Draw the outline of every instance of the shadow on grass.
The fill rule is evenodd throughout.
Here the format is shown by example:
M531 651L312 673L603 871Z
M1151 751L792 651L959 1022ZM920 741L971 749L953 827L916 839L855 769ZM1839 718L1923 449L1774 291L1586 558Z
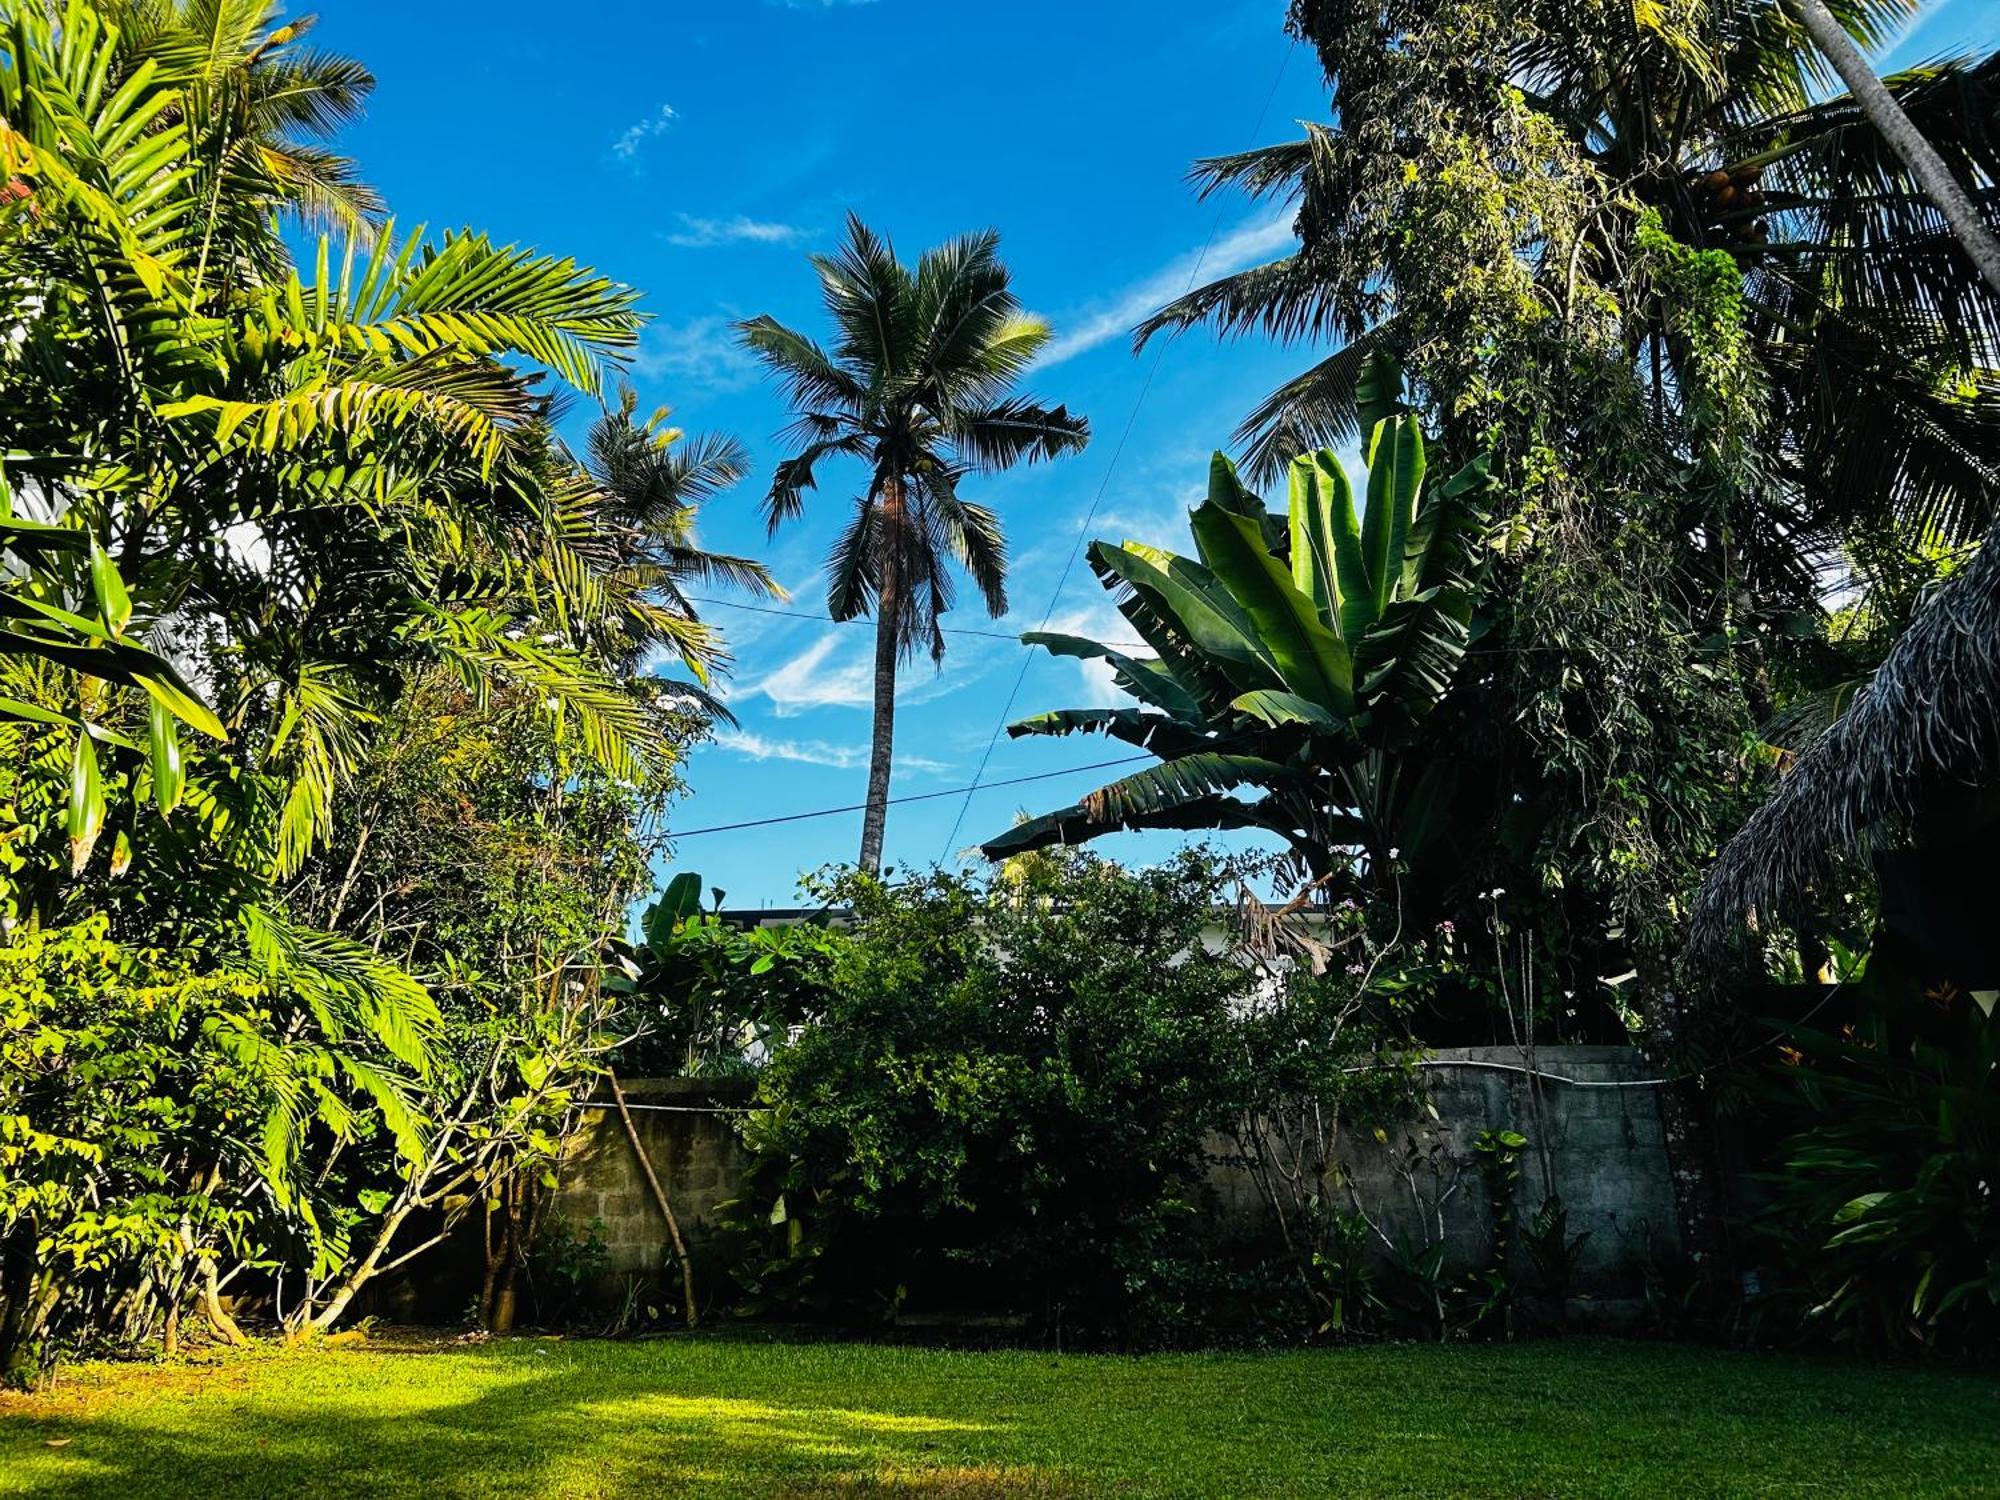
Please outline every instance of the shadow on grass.
M1468 1348L1397 1346L1290 1354L1053 1359L1024 1352L966 1355L860 1345L674 1339L640 1344L520 1341L419 1352L374 1348L228 1360L212 1368L94 1370L52 1398L0 1404L0 1496L348 1496L535 1497L647 1495L1028 1497L1084 1495L1690 1495L1991 1493L2000 1465L2000 1384L1984 1379L1664 1346L1593 1344Z
M447 1497L700 1494L1039 1497L1073 1492L1040 1468L978 1457L999 1433L995 1425L890 1406L754 1399L728 1391L741 1381L703 1380L683 1362L619 1361L632 1347L554 1345L429 1354L325 1353L251 1366L244 1382L226 1364L207 1378L150 1381L114 1400L51 1401L0 1417L1 1492L53 1497L140 1496L422 1495ZM585 1360L564 1357L578 1347L591 1351Z

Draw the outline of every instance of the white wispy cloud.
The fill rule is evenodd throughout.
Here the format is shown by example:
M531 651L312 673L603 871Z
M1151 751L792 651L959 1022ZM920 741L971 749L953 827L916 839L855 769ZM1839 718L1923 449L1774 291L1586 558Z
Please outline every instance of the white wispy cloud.
M656 113L633 123L614 142L611 148L613 155L624 161L632 161L647 142L668 130L677 117L677 111L669 104L662 104Z
M820 740L799 740L777 739L749 731L719 730L713 736L713 744L718 748L760 762L777 760L844 769L857 769L867 764L867 748L861 745L839 745Z
M858 770L867 767L870 747L865 743L839 744L817 739L782 739L744 730L721 730L714 734L712 742L716 747L758 762L781 761L813 765L842 770ZM898 751L894 763L896 770L929 773L939 773L952 769L949 763Z
M806 231L799 227L779 222L761 221L738 215L722 218L707 218L681 213L676 216L682 228L666 236L669 244L686 248L705 248L736 243L747 243L779 245L792 243L804 237Z
M878 0L764 0L768 7L798 10L829 10L851 8L875 4Z
M1092 527L1093 535L1116 541L1132 540L1180 552L1190 551L1188 522L1189 512L1207 496L1205 454L1183 465L1183 474L1200 474L1200 483L1181 483L1174 487L1161 486L1164 492L1154 499L1137 493L1099 511Z
M745 694L760 694L770 700L780 717L824 707L869 707L872 703L872 664L866 651L849 649L843 661L829 665L829 658L844 645L840 633L829 631L806 649L744 687Z
M757 381L761 369L753 356L739 346L729 318L718 315L704 315L676 324L654 324L645 331L631 362L636 373L677 384L680 389L722 393L746 389Z
M1111 301L1055 322L1056 333L1037 361L1040 368L1054 366L1128 334L1136 324L1187 290L1198 279L1213 280L1267 259L1292 242L1295 211L1289 206L1269 217L1246 223L1208 246L1205 254L1199 249L1185 253L1117 294Z
M807 647L761 676L743 680L731 693L732 701L762 696L769 701L777 717L786 718L823 708L869 709L873 702L873 622L867 626L831 626ZM899 705L908 706L932 702L979 682L997 658L990 652L973 649L990 643L961 638L955 639L942 671L932 671L924 658L906 664L899 675L896 694ZM897 764L920 765L898 754Z

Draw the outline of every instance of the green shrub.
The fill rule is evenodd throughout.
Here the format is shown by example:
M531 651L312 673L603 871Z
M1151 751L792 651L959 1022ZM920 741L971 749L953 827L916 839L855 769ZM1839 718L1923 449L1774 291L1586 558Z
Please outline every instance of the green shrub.
M1915 1352L1990 1359L2000 1342L2000 1010L1990 1013L1963 991L1924 993L1872 970L1861 1017L1837 1034L1802 1026L1786 1029L1792 1047L1771 1104L1773 1124L1795 1123L1768 1178L1774 1197L1756 1224L1780 1276L1772 1294L1777 1326L1872 1353Z
M854 927L836 949L819 1018L765 1067L747 1137L755 1158L743 1195L726 1212L747 1311L871 1318L1003 1316L1044 1335L1131 1342L1178 1341L1230 1328L1311 1326L1295 1278L1274 1273L1270 1245L1249 1246L1218 1216L1207 1174L1217 1154L1234 1154L1242 1111L1285 1081L1252 1065L1273 1052L1288 1059L1306 1039L1281 1046L1268 987L1275 971L1218 942L1235 874L1208 857L1194 853L1138 873L1091 859L1045 861L984 883L934 873L894 888L864 876L843 877L825 894L854 908ZM1365 1056L1369 1031L1357 1022L1340 1058ZM1325 1027L1325 1006L1302 1006L1293 1019ZM1340 1072L1328 1068L1312 1084L1334 1090Z

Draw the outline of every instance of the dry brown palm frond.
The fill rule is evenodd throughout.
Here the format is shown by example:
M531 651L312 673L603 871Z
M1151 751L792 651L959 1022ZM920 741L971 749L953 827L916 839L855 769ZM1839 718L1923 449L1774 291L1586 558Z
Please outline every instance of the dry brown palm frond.
M1974 558L1942 586L1911 624L1849 709L1802 752L1773 795L1727 845L1703 884L1693 915L1688 952L1697 959L1714 959L1752 922L1786 912L1843 857L1907 841L1923 806L1939 791L1985 783L2000 774L2000 526L1995 526Z

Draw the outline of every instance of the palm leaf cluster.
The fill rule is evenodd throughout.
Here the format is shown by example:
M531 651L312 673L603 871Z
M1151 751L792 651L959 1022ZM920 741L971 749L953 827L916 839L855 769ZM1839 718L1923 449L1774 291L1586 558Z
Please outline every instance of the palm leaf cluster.
M337 132L359 119L374 88L374 77L359 61L306 44L318 18L309 13L285 22L282 6L271 0L113 0L96 8L121 37L117 73L155 65L177 82L179 97L174 112L186 123L198 161L204 217L213 225L208 247L226 254L261 246L253 220L262 207L273 205L303 228L366 238L385 212L382 197L362 180L356 163L331 147Z
M1479 458L1448 477L1432 476L1415 416L1399 407L1396 371L1379 360L1367 378L1368 476L1362 507L1337 456L1328 449L1292 461L1287 510L1269 512L1219 453L1212 463L1208 496L1189 518L1197 555L1192 559L1135 542L1092 544L1090 566L1153 655L1132 655L1083 638L1042 632L1023 637L1057 655L1103 661L1136 707L1052 711L1010 726L1013 736L1101 733L1151 752L1161 764L1118 779L1069 807L1028 820L982 846L991 859L1124 829L1262 828L1283 837L1303 868L1322 880L1343 870L1353 849L1381 879L1414 844L1419 816L1443 795L1439 778L1424 771L1426 721L1451 686L1471 641L1483 529L1492 499L1486 461Z
M409 667L442 663L478 692L503 684L565 724L584 750L623 776L645 775L680 697L634 685L607 637L667 646L703 673L717 647L633 551L633 522L551 438L548 376L594 398L637 337L636 294L571 261L464 233L399 235L342 163L295 149L351 117L368 90L365 71L296 48L300 27L270 28L269 7L226 3L92 7L78 1L51 15L29 6L12 13L0 73L0 145L12 185L0 209L1 441L15 455L6 634L73 675L43 683L42 712L77 724L75 849L80 864L102 819L91 760L107 744L123 755L127 712L88 684L135 683L168 711L154 767L178 766L176 718L229 737L231 773L216 785L217 813L240 839L261 828L279 870L297 867L366 742L366 727ZM292 266L275 224L287 212L350 230L342 246L319 240L306 268Z
M629 388L589 431L582 472L596 510L595 532L606 552L604 572L623 602L622 615L608 621L601 648L614 659L633 666L653 651L666 650L681 658L703 683L728 660L717 632L701 620L691 589L724 588L772 598L787 597L763 562L705 549L696 535L702 506L749 473L749 453L740 440L723 434L685 434L666 425L667 412L636 420L636 397ZM715 713L726 717L726 709L704 695ZM683 692L700 693L701 689L682 684Z

